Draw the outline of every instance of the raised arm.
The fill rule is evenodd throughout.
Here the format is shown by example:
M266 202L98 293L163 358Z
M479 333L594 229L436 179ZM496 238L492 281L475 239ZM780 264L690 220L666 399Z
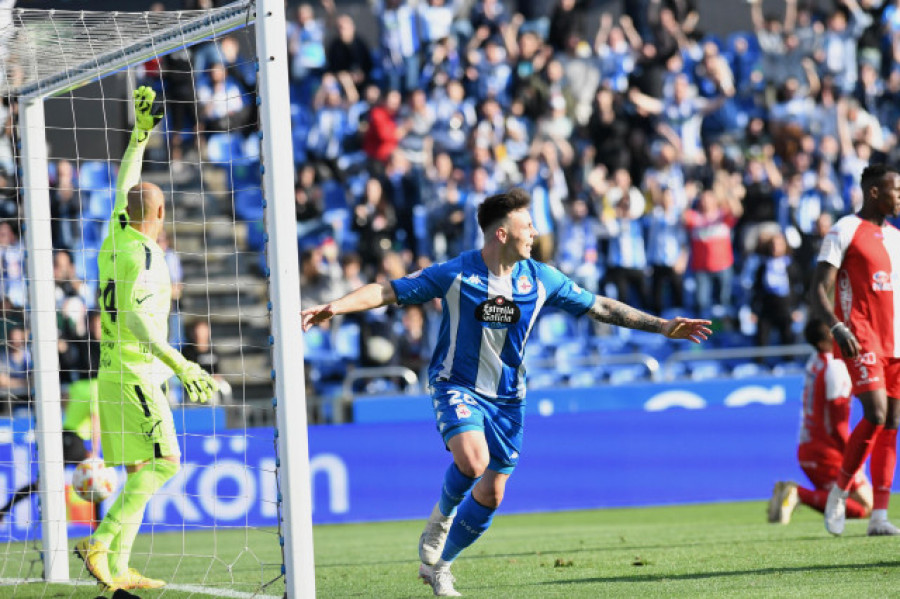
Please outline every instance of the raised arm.
M814 272L811 290L810 305L813 316L818 316L831 328L831 332L839 346L844 358L855 358L860 352L860 345L854 334L850 331L849 327L838 319L834 312L832 299L838 270L834 265L824 261L819 261Z
M638 310L616 300L602 296L597 296L593 306L588 311L588 315L596 321L628 328L661 334L672 339L686 339L696 343L706 340L712 332L709 326L712 321L679 317L672 319L664 319Z
M763 14L761 0L749 0L751 14L751 18L755 31L759 32L761 30L765 28L765 22Z
M338 299L326 304L318 305L301 312L301 325L304 332L310 330L312 326L319 324L338 315L364 311L395 303L397 298L393 288L389 282L371 283L363 286Z
M594 40L594 46L595 52L599 52L601 48L606 45L612 26L612 15L609 13L602 13L600 21L600 25Z
M786 0L786 8L784 24L784 32L790 33L795 30L797 18L797 0Z
M120 214L126 214L127 200L128 191L139 182L141 173L144 152L152 130L162 117L162 112L154 109L155 91L151 88L144 85L135 90L133 94L135 114L135 122L128 146L122 158L116 184L115 197L115 203L112 212L110 226L115 226Z
M653 115L658 115L664 111L664 105L661 100L640 92L637 88L629 88L628 97L635 105L642 116Z

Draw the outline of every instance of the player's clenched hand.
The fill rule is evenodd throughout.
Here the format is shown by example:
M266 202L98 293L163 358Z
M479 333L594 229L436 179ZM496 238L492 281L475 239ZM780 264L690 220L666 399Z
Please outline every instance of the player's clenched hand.
M154 106L156 92L151 88L147 86L142 86L133 91L135 114L135 120L138 128L145 132L150 132L163 117L161 106Z
M713 333L709 327L712 321L699 319L690 319L682 317L677 317L664 322L661 333L667 337L673 339L687 339L697 344L706 339Z
M187 361L184 367L176 374L181 382L190 401L204 403L211 399L214 393L218 391L218 385L211 375L196 363Z
M861 348L859 342L853 333L844 322L839 322L832 327L831 332L841 351L842 357L850 359L855 358L859 355Z
M306 332L315 325L334 317L334 311L331 304L326 305L320 305L301 311L301 320L302 330Z

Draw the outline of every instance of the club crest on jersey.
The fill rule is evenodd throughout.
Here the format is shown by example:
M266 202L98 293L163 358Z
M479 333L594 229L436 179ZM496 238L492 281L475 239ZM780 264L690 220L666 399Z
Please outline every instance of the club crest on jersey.
M475 308L475 318L489 328L505 328L518 322L521 316L521 312L515 302L503 296L497 296L484 301Z
M894 274L883 271L878 271L873 274L872 290L877 291L893 291L893 286Z
M517 281L517 291L521 294L527 294L533 289L533 285L529 279L526 275L521 275Z
M463 419L467 418L471 415L471 411L467 406L463 404L458 404L455 409L456 415L458 419Z

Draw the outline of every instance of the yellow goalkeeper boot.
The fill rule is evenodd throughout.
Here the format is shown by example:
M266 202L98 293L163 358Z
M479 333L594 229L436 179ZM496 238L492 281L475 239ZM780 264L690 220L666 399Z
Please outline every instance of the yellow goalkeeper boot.
M111 575L108 564L109 547L100 541L92 540L88 537L76 543L74 551L77 557L83 560L86 568L90 575L94 577L102 586L109 588L114 588L115 584Z
M141 574L134 568L130 568L123 574L113 578L113 586L117 589L129 590L142 589L157 589L165 586L167 582L159 580L146 577Z

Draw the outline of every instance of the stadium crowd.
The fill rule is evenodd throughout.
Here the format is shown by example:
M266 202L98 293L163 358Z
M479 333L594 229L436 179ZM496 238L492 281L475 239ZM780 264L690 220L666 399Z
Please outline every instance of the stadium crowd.
M587 288L651 311L715 318L726 345L795 344L806 318L806 294L821 239L836 219L860 207L859 175L869 162L896 162L900 84L900 2L841 0L828 4L786 0L784 16L764 14L761 1L750 2L753 31L740 31L723 38L700 31L694 2L674 0L624 2L622 15L602 14L597 31L587 31L587 3L570 0L555 2L409 2L391 0L373 3L380 36L369 46L348 18L326 2L320 20L309 5L300 5L290 30L295 142L298 146L297 214L303 258L303 303L311 305L338 294L348 280L377 280L443 260L480 242L473 212L484 197L515 184L533 195L533 220L541 234L536 253ZM361 324L363 336L381 335L396 345L408 337L407 329L389 312ZM368 350L362 343L363 362L405 364L409 356ZM537 337L536 345L565 343L568 325L559 339ZM632 346L631 351L671 352L671 348Z
M835 220L860 205L859 175L870 161L896 164L900 147L900 3L889 0L785 0L784 17L764 14L761 0L750 1L753 29L720 37L702 32L694 0L623 0L620 14L604 13L594 28L583 0L372 0L372 19L379 29L370 36L329 0L301 5L291 8L287 28L296 177L295 195L303 305L310 306L371 281L394 278L480 243L474 210L486 196L515 184L533 196L533 220L541 234L534 252L587 288L653 312L713 318L722 333L713 340L726 345L794 344L806 318L806 293L821 238ZM230 157L256 160L244 142L255 126L255 72L239 36L231 35L145 64L141 77L162 90L168 114L169 156L176 171L198 133L208 151L228 144ZM383 308L307 341L314 378L337 383L347 361L363 366L406 365L419 373L425 367L440 308ZM95 290L71 274L85 203L72 202L81 176L76 166L60 160L51 176L62 341L87 338ZM640 347L637 339L609 339L566 322L536 334L529 351L539 359L566 342L594 351L672 352L671 346ZM24 305L23 254L14 223L0 228L4 303L14 311ZM235 178L235 214L258 232L262 212L259 192L239 196ZM13 110L7 110L0 148L0 177L14 177ZM0 213L16 216L15 188L0 179ZM3 368L11 378L22 369L9 352ZM261 249L262 235L247 236Z

